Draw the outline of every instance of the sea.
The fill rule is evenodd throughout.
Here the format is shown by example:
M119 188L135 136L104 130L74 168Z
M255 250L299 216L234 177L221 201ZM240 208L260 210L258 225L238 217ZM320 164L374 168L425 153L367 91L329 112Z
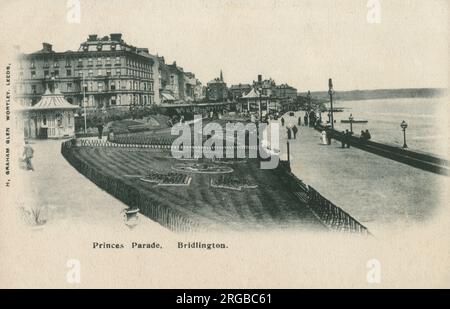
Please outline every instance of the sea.
M355 120L367 120L367 124L354 123L353 128L354 136L359 136L361 131L368 129L371 135L373 141L399 146L403 146L403 132L400 125L404 120L408 126L406 130L406 143L409 149L434 154L441 157L449 158L450 133L449 120L450 116L449 101L448 97L442 97L438 98L416 98L394 99L384 99L353 101L341 101L333 102L333 107L343 109L343 112L334 112L335 125L335 129L340 130L350 129L350 123L340 123L343 119L348 120L351 113ZM323 112L322 117L323 121L328 120L327 112Z

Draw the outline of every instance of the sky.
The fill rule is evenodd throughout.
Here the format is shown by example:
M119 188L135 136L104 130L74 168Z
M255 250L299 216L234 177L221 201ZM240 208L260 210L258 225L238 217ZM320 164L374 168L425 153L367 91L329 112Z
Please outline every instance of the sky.
M23 52L33 52L41 49L42 41L52 43L56 51L76 50L89 34L107 35L121 31L126 42L139 47L147 47L151 53L164 56L168 64L174 61L186 71L192 71L204 83L218 76L221 69L228 84L253 82L260 73L265 78L271 77L278 83L287 83L297 88L300 92L327 90L328 78L332 78L336 90L431 87L448 87L449 50L448 15L449 4L447 0L297 0L232 0L142 0L80 0L80 23L68 23L68 6L73 0L0 0L0 7L2 14L2 26L0 30L2 50L8 50L14 45L20 45ZM367 17L369 10L368 5L374 2L380 3L380 23L369 23ZM8 59L1 59L4 64Z

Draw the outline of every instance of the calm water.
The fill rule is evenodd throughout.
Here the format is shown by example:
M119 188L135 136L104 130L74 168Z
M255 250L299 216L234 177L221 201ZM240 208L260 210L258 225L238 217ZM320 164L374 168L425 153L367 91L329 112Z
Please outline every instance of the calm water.
M448 122L449 116L447 107L449 103L447 98L439 98L425 99L421 98L419 99L398 99L376 100L352 101L339 101L333 104L336 108L344 108L343 112L335 113L334 117L336 121L335 128L339 130L343 130L351 128L349 124L340 123L340 119L348 119L351 112L353 115L354 119L364 119L368 120L368 124L353 124L354 135L359 136L361 130L369 129L372 136L372 140L390 144L403 145L403 134L400 124L404 119L409 125L406 131L407 145L412 150L418 150L436 154L447 157L449 152L450 138ZM327 113L323 113L322 117L324 121L328 119Z

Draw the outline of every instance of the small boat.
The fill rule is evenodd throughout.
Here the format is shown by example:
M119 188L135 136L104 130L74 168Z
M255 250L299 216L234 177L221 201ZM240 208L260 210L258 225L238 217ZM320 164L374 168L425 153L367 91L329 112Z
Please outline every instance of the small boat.
M368 123L368 120L360 119L356 119L352 120L352 123ZM342 123L350 123L350 120L346 119L344 120L339 121Z

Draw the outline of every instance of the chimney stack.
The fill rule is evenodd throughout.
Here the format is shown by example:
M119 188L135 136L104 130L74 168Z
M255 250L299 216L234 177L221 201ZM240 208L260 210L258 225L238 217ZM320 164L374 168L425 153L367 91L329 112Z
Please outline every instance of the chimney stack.
M262 81L262 76L260 73L258 76L258 83L261 83Z
M111 33L110 36L111 41L115 41L120 42L122 38L122 33Z
M51 52L52 50L52 44L46 43L44 43L46 42L42 43L44 52L45 51L47 51Z
M97 41L97 34L90 34L88 37L88 41Z

